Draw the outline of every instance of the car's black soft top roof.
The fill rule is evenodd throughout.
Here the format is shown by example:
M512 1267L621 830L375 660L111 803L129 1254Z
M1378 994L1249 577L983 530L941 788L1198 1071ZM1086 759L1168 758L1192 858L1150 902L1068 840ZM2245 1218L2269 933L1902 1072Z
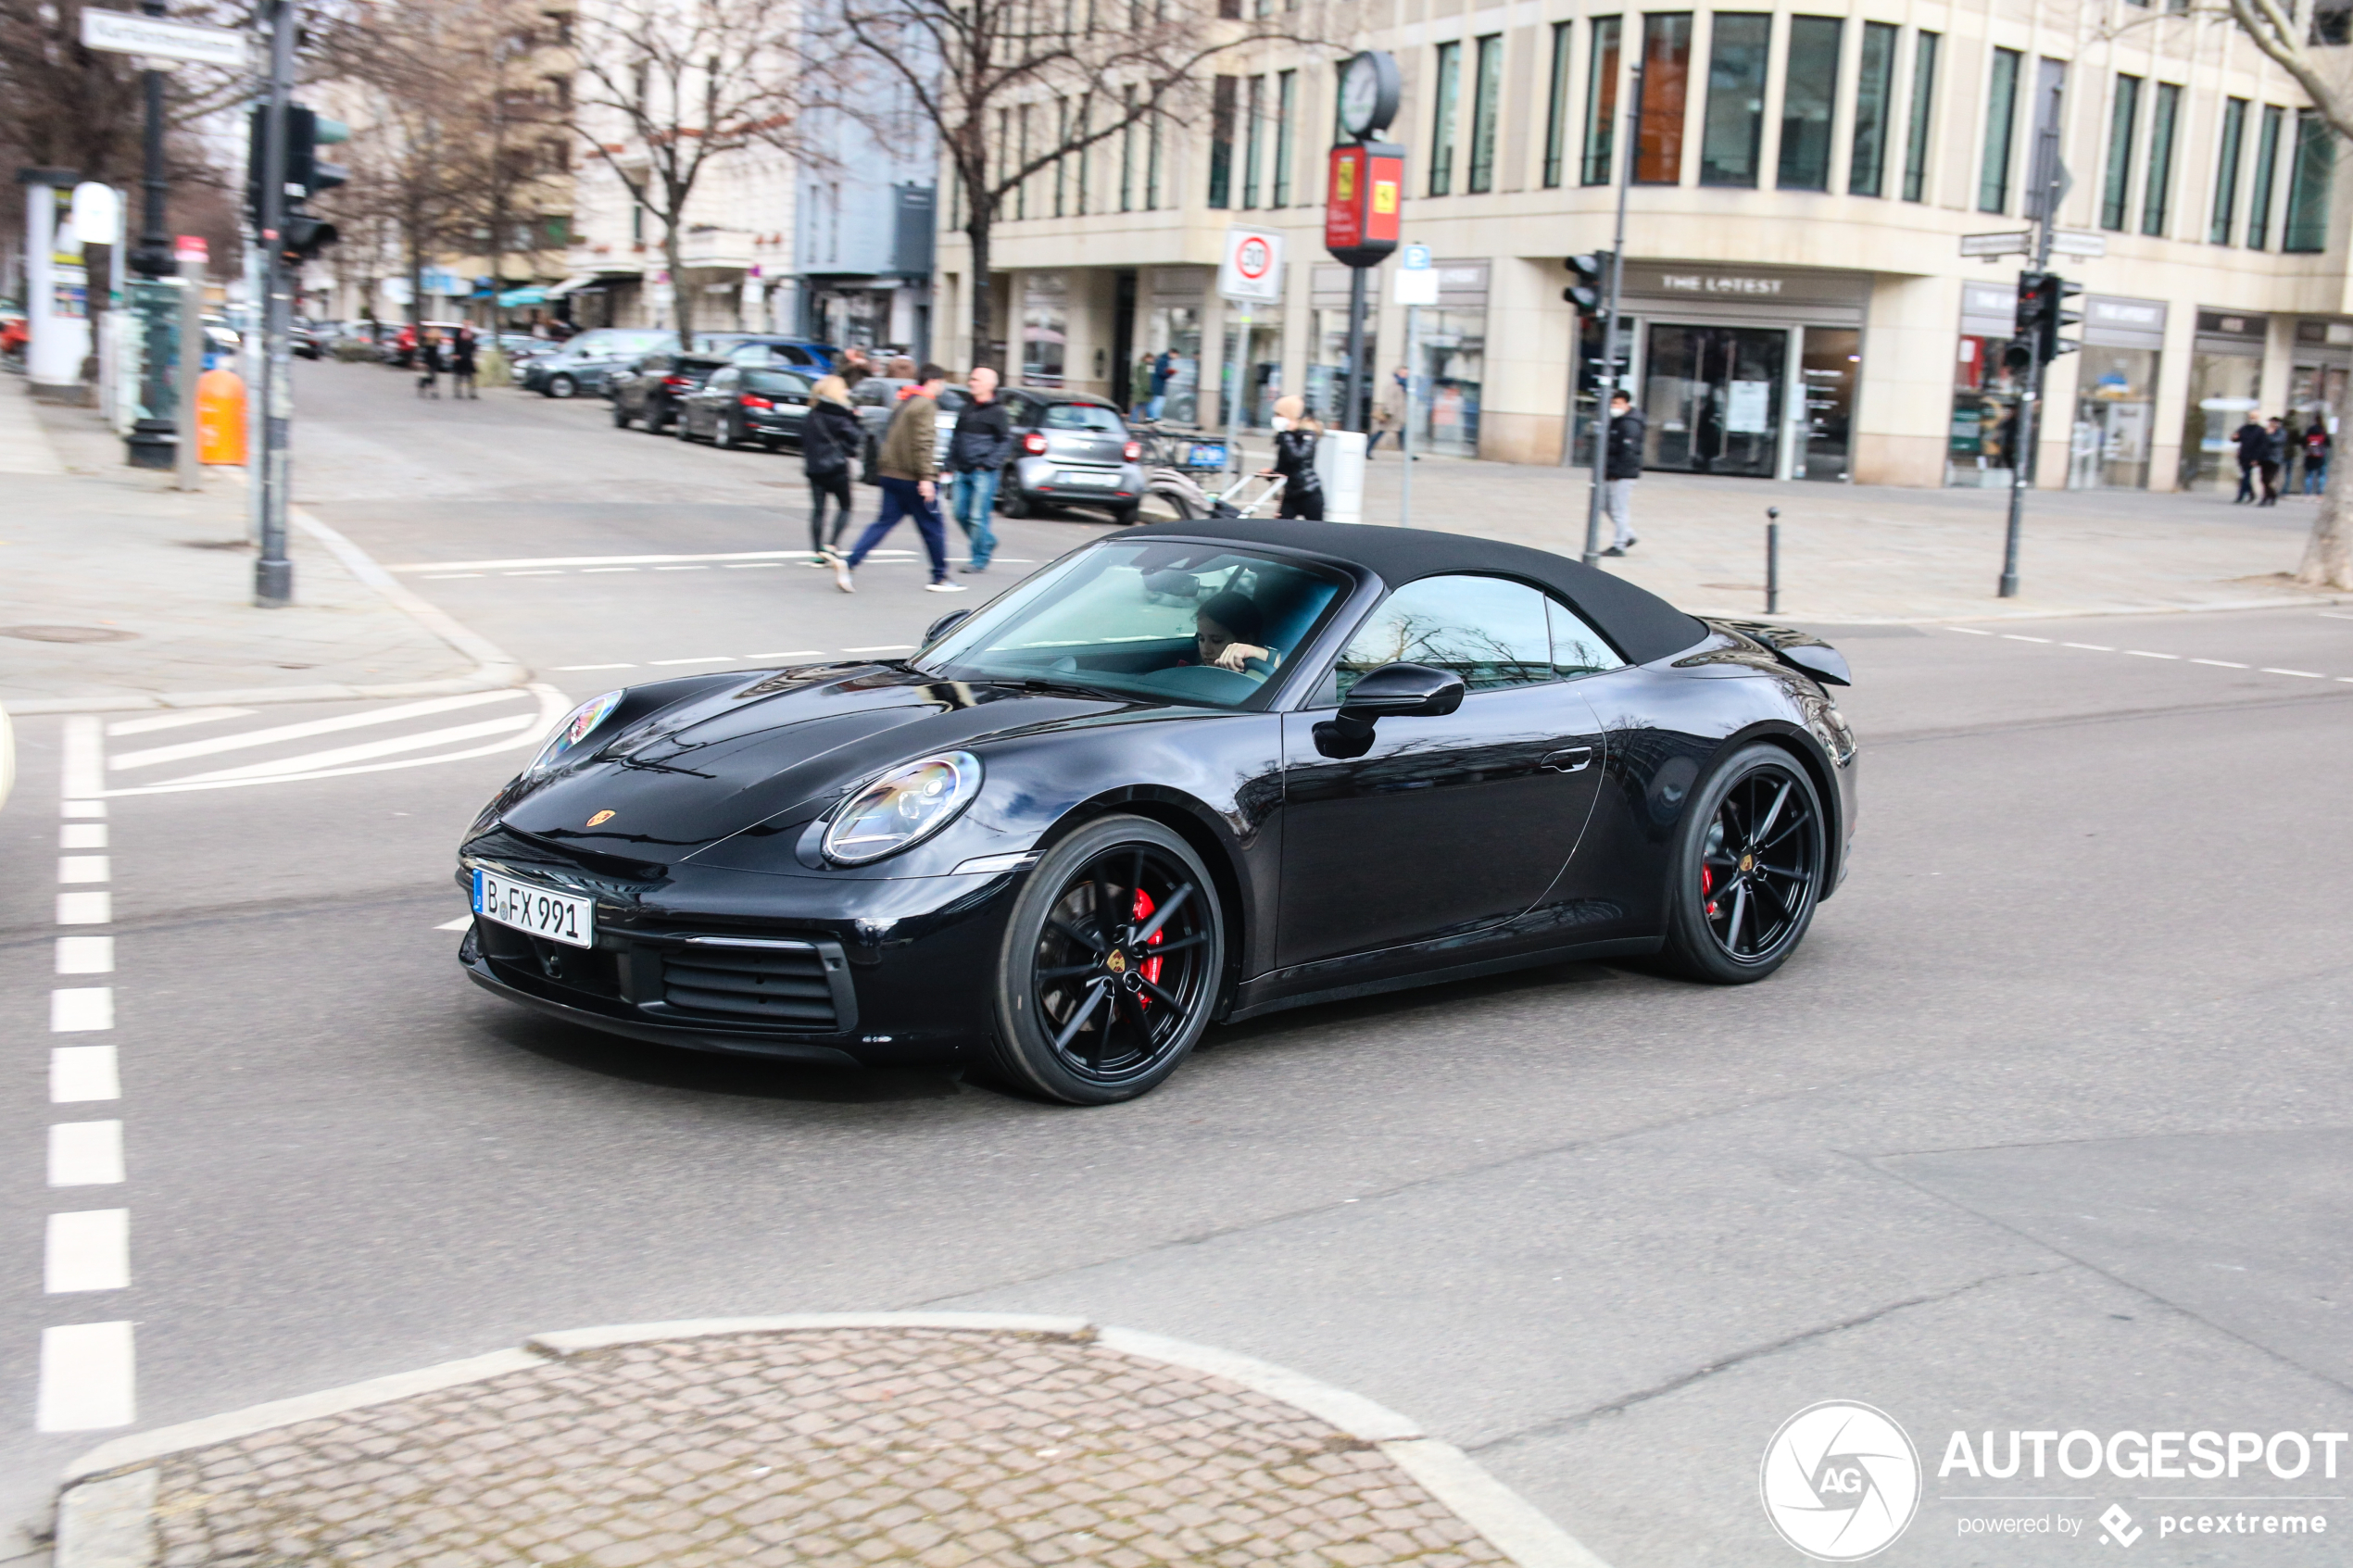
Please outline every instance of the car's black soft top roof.
M1373 572L1392 589L1425 577L1453 572L1483 572L1514 577L1537 583L1557 594L1604 633L1630 662L1645 663L1686 650L1708 635L1705 626L1657 596L1628 582L1560 555L1477 536L1395 527L1294 521L1211 520L1137 527L1114 536L1125 538L1186 536L1282 546L1353 562Z

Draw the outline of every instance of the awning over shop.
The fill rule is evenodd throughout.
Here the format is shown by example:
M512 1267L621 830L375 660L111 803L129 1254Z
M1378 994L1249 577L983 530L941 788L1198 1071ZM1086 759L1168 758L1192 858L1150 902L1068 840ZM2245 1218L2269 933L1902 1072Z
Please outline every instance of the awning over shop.
M497 305L507 308L545 305L549 297L549 290L535 284L503 291L497 297Z
M563 296L573 294L594 283L597 280L596 275L575 275L567 278L545 292L548 297Z

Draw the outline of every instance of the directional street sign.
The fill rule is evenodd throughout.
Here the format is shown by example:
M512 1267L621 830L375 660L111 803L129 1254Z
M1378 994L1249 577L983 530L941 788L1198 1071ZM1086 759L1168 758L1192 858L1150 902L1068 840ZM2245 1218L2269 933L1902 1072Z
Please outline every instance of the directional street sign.
M1965 257L1995 257L2012 254L2022 255L2031 253L2031 232L2022 230L2014 232L1960 235L1960 254Z
M2086 258L2102 258L2107 253L2105 235L2092 232L2055 231L2051 238L2051 247L2054 254Z
M248 64L246 34L237 31L176 22L118 11L88 8L82 10L81 40L84 46L94 50L242 69Z

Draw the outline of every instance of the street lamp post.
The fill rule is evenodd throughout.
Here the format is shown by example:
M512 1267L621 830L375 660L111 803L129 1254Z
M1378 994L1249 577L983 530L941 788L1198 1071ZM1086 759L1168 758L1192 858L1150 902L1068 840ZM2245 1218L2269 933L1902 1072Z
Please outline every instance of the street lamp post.
M1620 138L1615 235L1608 263L1608 292L1604 309L1602 365L1596 376L1592 483L1582 563L1593 567L1601 557L1600 533L1606 481L1606 463L1611 418L1610 403L1618 387L1617 365L1629 187L1638 145L1643 79L1640 62L1629 67L1629 94L1624 131Z
M140 469L172 469L176 463L177 424L173 417L174 383L170 363L176 341L176 310L170 282L179 269L167 230L168 177L164 158L165 103L163 71L150 68L142 72L145 105L143 195L140 233L128 259L131 269L149 285L140 290L139 305L145 343L139 400L142 412L126 438L128 464ZM143 13L158 18L166 14L163 0L143 0Z

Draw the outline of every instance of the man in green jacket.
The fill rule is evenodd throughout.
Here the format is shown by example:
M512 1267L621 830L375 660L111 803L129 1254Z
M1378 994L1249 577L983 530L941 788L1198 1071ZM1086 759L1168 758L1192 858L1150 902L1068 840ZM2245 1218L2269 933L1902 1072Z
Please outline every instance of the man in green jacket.
M876 468L883 497L880 514L861 537L847 560L836 559L835 576L837 588L846 593L855 592L852 572L904 516L913 515L930 562L931 577L927 591L948 593L967 591L965 585L949 581L944 526L937 506L939 474L937 449L937 405L949 373L935 364L925 364L916 374L920 385L900 402L879 446Z

